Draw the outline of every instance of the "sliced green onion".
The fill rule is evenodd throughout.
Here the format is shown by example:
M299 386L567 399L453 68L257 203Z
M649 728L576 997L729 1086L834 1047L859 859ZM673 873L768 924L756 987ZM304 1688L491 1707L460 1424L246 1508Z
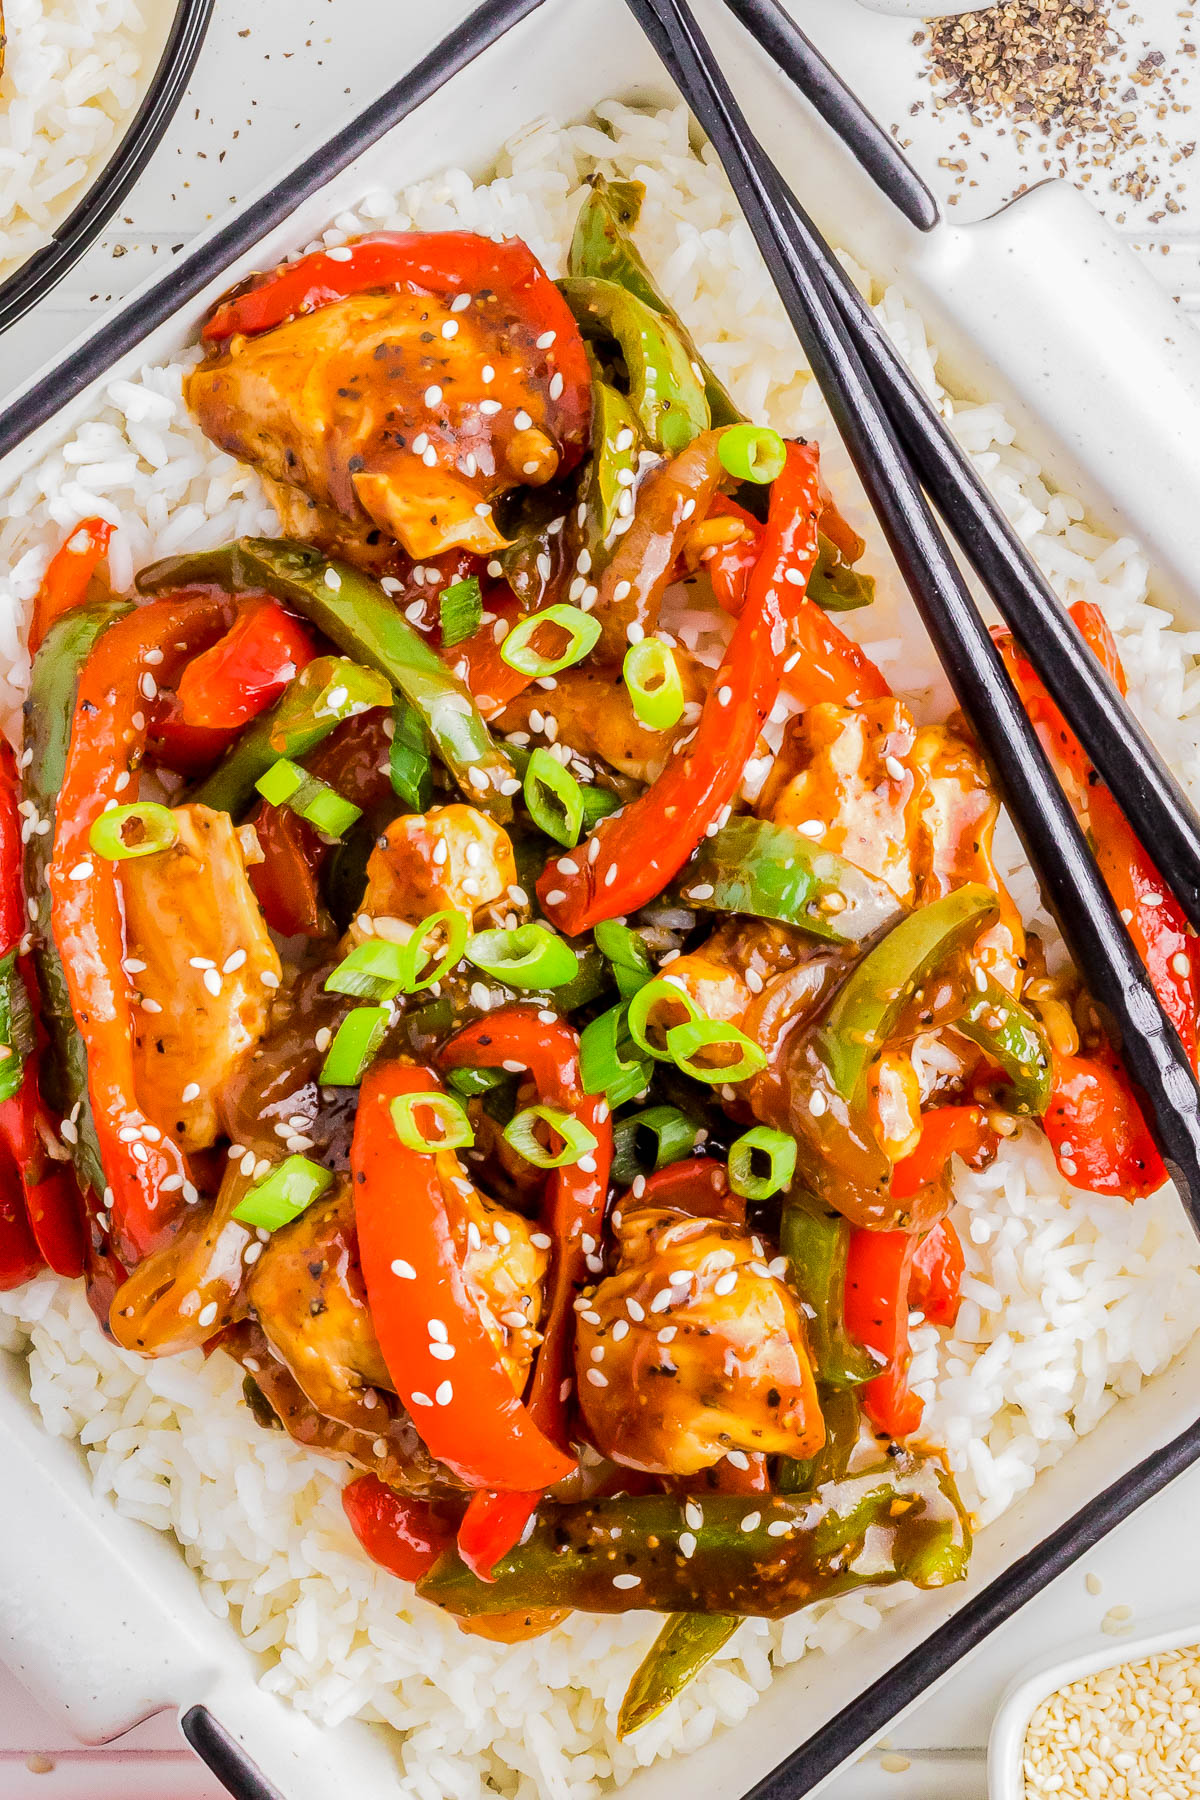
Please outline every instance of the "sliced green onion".
M428 809L432 796L432 767L427 729L418 711L402 698L397 700L393 713L393 732L389 754L389 770L392 787L397 796L415 811L423 812Z
M487 1067L465 1067L450 1070L445 1077L448 1084L459 1094L467 1098L481 1097L506 1083L511 1077L502 1069Z
M579 959L566 943L547 927L539 923L531 923L516 927L478 932L467 941L465 955L472 964L512 987L537 989L556 988L574 979L579 969Z
M653 977L653 962L640 934L631 928L613 920L597 922L593 934L597 947L612 965L618 989L624 999L629 999Z
M443 978L462 959L468 936L468 925L464 915L451 908L429 915L416 926L408 940L401 946L399 963L402 973L403 992L410 994L423 990ZM444 948L439 952L426 950L426 941L435 930L445 933Z
M733 1143L729 1151L728 1166L730 1186L735 1194L751 1200L763 1200L790 1186L796 1167L797 1149L795 1139L783 1132L769 1127L759 1126L747 1131ZM769 1162L769 1172L762 1177L754 1173L755 1154L765 1156Z
M357 946L331 971L324 984L325 990L379 1002L393 999L403 991L405 966L402 955L405 946L379 939L374 939Z
M443 589L439 601L442 648L450 648L471 636L478 630L482 619L482 600L480 583L477 576L471 576Z
M604 788L589 785L582 788L583 806L583 830L588 833L598 821L618 810L622 804L617 795Z
M718 441L718 455L724 469L739 480L765 485L775 480L783 471L786 461L786 445L779 433L771 429L744 423L731 426L722 433Z
M318 1078L320 1086L354 1087L358 1085L365 1071L381 1046L386 1035L391 1015L390 1008L385 1005L356 1007L343 1019L331 1044Z
M325 1192L334 1179L330 1172L301 1155L292 1155L249 1191L234 1209L232 1217L252 1227L273 1232L291 1223Z
M648 1055L659 1061L676 1060L670 1046L671 1029L660 1023L659 1030L665 1032L665 1044L656 1044L648 1035L655 1007L670 1005L684 1008L691 1023L704 1022L704 1015L689 994L681 987L663 978L655 978L642 984L629 1000L628 1031L635 1044Z
M26 1059L34 1050L36 1041L33 1014L25 983L17 967L17 949L13 948L0 962L0 1102L13 1097L21 1087Z
M571 605L559 603L521 620L509 633L500 645L500 657L511 668L535 678L550 676L582 660L593 649L601 634L600 620ZM567 637L566 647L556 656L539 653L532 641L547 625L558 627Z
M311 775L299 765L287 758L281 758L255 783L260 795L272 805L285 805L329 838L340 838L361 816L361 809L345 799L326 783Z
M580 784L558 760L542 747L536 747L530 755L524 778L524 793L527 809L538 828L557 842L569 848L578 844L584 816L583 790Z
M743 1081L766 1067L767 1058L761 1048L734 1026L725 1022L697 1017L687 1023L676 1026L667 1032L668 1055L685 1074L710 1085ZM722 1064L700 1063L695 1060L698 1051L719 1048L737 1049L740 1053L736 1061Z
M666 730L678 723L684 708L684 693L676 659L671 648L656 638L650 637L630 646L625 655L623 667L624 680L636 717L645 725L656 730Z
M474 1142L474 1134L464 1107L451 1095L434 1092L421 1092L400 1095L391 1102L390 1115L399 1140L406 1148L428 1154L470 1147ZM423 1126L417 1116L418 1112L428 1117L428 1126ZM435 1127L435 1135L431 1135L429 1126Z
M178 838L178 825L170 808L154 802L136 802L108 810L97 817L89 831L89 844L95 852L110 861L121 861L160 853L172 847Z
M650 1077L651 1063L639 1057L626 1058L621 1055L621 1041L627 1041L627 1007L618 1004L586 1025L580 1037L580 1075L584 1092L595 1095L603 1094L611 1110L643 1093Z
M677 1108L659 1105L623 1119L614 1126L613 1183L626 1188L638 1177L663 1168L686 1157L695 1147L700 1128ZM651 1140L644 1153L640 1141L647 1137Z
M553 1169L576 1164L596 1149L598 1140L588 1127L571 1113L563 1109L547 1105L533 1105L516 1114L503 1131L504 1140L526 1160L534 1166L545 1169ZM546 1147L536 1135L536 1125L543 1123L562 1140L562 1148L556 1153Z

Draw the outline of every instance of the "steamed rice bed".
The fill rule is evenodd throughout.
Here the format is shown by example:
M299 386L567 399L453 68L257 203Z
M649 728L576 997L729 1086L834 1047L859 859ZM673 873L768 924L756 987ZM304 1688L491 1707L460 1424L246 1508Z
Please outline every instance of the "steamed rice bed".
M213 1611L232 1620L262 1659L262 1685L330 1725L356 1715L397 1727L404 1789L427 1800L494 1793L579 1800L659 1756L694 1747L746 1714L777 1668L815 1648L833 1652L895 1605L918 1604L903 1588L853 1594L776 1623L750 1619L667 1714L623 1745L614 1732L624 1687L662 1621L649 1615L575 1616L549 1636L507 1648L470 1637L365 1559L339 1505L344 1470L257 1426L241 1399L241 1370L223 1356L146 1361L116 1350L100 1334L80 1289L45 1277L0 1300L0 1333L28 1356L33 1397L50 1431L80 1439L96 1487L124 1513L177 1536ZM1200 1325L1200 1254L1172 1187L1134 1205L1079 1194L1062 1182L1040 1133L1022 1132L983 1174L960 1173L955 1220L968 1254L962 1306L954 1332L915 1328L912 1382L927 1403L925 1433L946 1446L965 1502L986 1526L1117 1401L1167 1365ZM610 102L593 122L567 129L539 120L509 142L494 180L478 187L460 170L393 194L374 190L324 236L329 245L367 228L464 228L525 238L554 274L561 272L584 177L595 170L647 184L639 241L673 305L746 412L787 432L818 436L834 493L869 543L866 566L879 577L879 599L848 623L922 718L944 717L950 703L945 681L886 553L720 167L690 152L683 109L644 114ZM184 409L179 386L191 354L110 383L93 415L0 498L0 709L12 724L29 671L20 624L51 550L82 515L101 514L118 526L109 563L117 590L149 559L278 527L253 474L210 447ZM920 319L896 290L882 296L878 313L1063 599L1098 602L1113 628L1129 677L1131 702L1200 800L1200 640L1147 601L1147 561L1135 544L1091 532L1076 501L1050 490L998 407L950 401ZM1002 821L996 861L1029 925L1057 942L1010 826ZM679 628L694 642L705 626L685 614Z

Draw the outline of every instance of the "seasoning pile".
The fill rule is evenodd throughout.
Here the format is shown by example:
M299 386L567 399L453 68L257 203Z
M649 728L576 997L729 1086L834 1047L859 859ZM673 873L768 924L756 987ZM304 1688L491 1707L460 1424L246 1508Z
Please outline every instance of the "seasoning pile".
M1110 1667L1056 1691L1034 1712L1026 1736L1023 1762L1026 1800L1101 1800L1189 1800L1200 1794L1200 1651L1193 1646Z
M1178 42L1154 45L1139 32L1144 23L1124 0L1006 0L985 10L930 21L917 35L934 89L933 104L941 114L965 113L971 124L1003 121L1028 167L1024 187L1051 174L1071 178L1085 186L1094 183L1140 203L1162 195L1150 224L1181 211L1179 167L1194 152L1180 117L1191 109L1177 95L1179 79L1196 53L1190 30L1192 2L1180 6ZM968 164L962 156L940 159L964 183ZM959 140L964 147L972 141L964 131Z

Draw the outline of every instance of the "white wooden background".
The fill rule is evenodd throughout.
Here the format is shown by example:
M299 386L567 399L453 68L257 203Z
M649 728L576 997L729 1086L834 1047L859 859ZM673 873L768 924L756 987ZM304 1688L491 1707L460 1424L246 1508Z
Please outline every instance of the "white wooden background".
M0 341L0 400L154 269L165 267L202 229L299 153L315 145L398 75L411 59L414 38L428 42L446 5L438 0L217 0L216 15L190 89L154 161L110 230L61 287ZM982 1752L997 1699L1029 1661L1101 1630L1110 1606L1133 1607L1128 1629L1194 1604L1200 1621L1199 1472L1184 1477L1009 1623L880 1745L835 1780L830 1800L981 1800L987 1790ZM83 1750L52 1717L52 1696L29 1696L0 1668L0 1800L219 1800L223 1791L183 1746L173 1718L157 1718L103 1750ZM910 109L924 95L910 23L853 10L852 0L816 0L818 30L879 115L901 130L931 183L946 195L958 191L956 217L982 216L1022 181L1039 180L1045 172L1037 158L1023 167L1011 138L984 131L964 146L947 123ZM1200 311L1200 206L1155 222L1161 194L1142 206L1116 201L1099 179L1093 189L1108 211L1124 210L1122 229L1188 314ZM1141 0L1148 30L1167 52L1191 32L1191 0ZM1168 121L1181 149L1193 139L1196 122L1183 110ZM1133 39L1139 36L1138 15L1126 8L1121 24ZM950 163L966 158L968 186L958 187ZM1187 106L1186 86L1176 81L1176 98ZM1180 165L1189 177L1200 157Z

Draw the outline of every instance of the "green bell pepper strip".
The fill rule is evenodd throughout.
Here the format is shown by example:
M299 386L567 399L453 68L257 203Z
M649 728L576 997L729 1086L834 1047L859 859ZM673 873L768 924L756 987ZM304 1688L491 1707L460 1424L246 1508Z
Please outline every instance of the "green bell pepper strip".
M557 283L586 339L617 342L630 379L630 403L649 441L669 455L677 454L710 425L710 417L702 379L696 374L691 357L672 321L614 282L593 278L569 277Z
M77 1138L69 1147L81 1182L102 1197L106 1184L89 1095L86 1051L72 1012L65 975L52 933L47 872L53 846L57 798L63 784L79 675L95 642L109 626L132 609L126 602L88 604L62 615L51 625L34 658L29 697L25 700L25 766L22 777L23 791L52 830L32 833L25 848L25 890L36 901L37 913L31 921L34 940L33 957L51 1054L46 1060L43 1083L47 1100L59 1118L73 1119Z
M907 916L865 955L841 987L813 1042L843 1100L854 1101L860 1094L869 1065L886 1044L904 1007L926 980L957 951L973 942L1000 912L996 895L981 884L968 884Z
M843 1314L847 1257L851 1228L842 1216L806 1195L794 1191L783 1199L780 1227L780 1247L790 1262L790 1283L803 1305L813 1357L813 1371L820 1387L843 1388L868 1381L881 1372L881 1363L864 1347L854 1342L846 1331Z
M702 842L680 878L680 896L689 907L723 913L740 913L797 926L828 943L862 943L898 921L904 910L890 889L842 857L821 848L793 828L748 816L738 816Z
M1040 1118L1049 1104L1053 1075L1050 1051L1044 1031L1031 1011L989 978L985 987L970 994L964 1013L952 1021L954 1029L984 1050L1003 1069L1011 1085L1004 1098L1008 1110Z
M861 1440L863 1417L854 1388L820 1391L820 1401L826 1428L825 1443L813 1458L803 1460L784 1458L780 1461L776 1481L779 1491L794 1494L809 1493L822 1484L842 1479Z
M921 1587L939 1587L964 1578L971 1540L965 1513L946 1469L933 1458L903 1453L866 1473L822 1486L810 1497L705 1495L698 1526L687 1522L697 1502L680 1495L617 1496L580 1504L544 1505L532 1535L496 1563L489 1583L476 1578L452 1549L418 1582L417 1593L461 1618L557 1607L603 1613L637 1610L785 1617L808 1604L865 1586L882 1586L906 1579ZM869 1532L872 1541L869 1571L858 1566ZM680 1553L680 1539L691 1549L690 1557Z
M700 356L694 342L658 288L631 235L639 219L645 188L640 182L610 182L597 175L578 215L568 259L569 276L597 278L617 284L653 311L668 319L692 362L700 368L713 426L739 423L743 417L722 384Z
M724 1647L742 1622L740 1615L678 1613L668 1620L630 1681L618 1715L617 1736L624 1739L659 1717L679 1696L700 1671Z
M593 582L612 556L622 515L622 495L629 495L631 505L641 452L645 445L641 424L628 399L598 376L593 383L591 460L581 489L579 504L584 508L583 521L578 533L581 544L588 554L588 579Z
M285 540L241 539L222 550L159 562L138 577L138 588L146 593L208 580L233 591L261 588L305 616L346 655L380 672L423 717L436 750L468 798L503 823L511 818L516 779L510 760L494 742L467 687L416 632L378 583L347 563L326 559L310 546Z
M703 380L712 426L717 427L743 422L744 416L698 350L690 334L664 298L631 235L639 217L644 196L644 184L595 177L578 215L568 261L570 276L598 278L615 283L669 321ZM821 533L819 558L808 583L807 594L829 611L853 610L872 603L876 591L873 577L859 573L843 559L834 542Z
M256 783L280 757L300 761L345 719L378 706L390 706L393 698L391 686L378 672L344 658L325 656L314 659L297 675L274 706L247 726L214 770L193 788L188 800L239 817L256 801Z

